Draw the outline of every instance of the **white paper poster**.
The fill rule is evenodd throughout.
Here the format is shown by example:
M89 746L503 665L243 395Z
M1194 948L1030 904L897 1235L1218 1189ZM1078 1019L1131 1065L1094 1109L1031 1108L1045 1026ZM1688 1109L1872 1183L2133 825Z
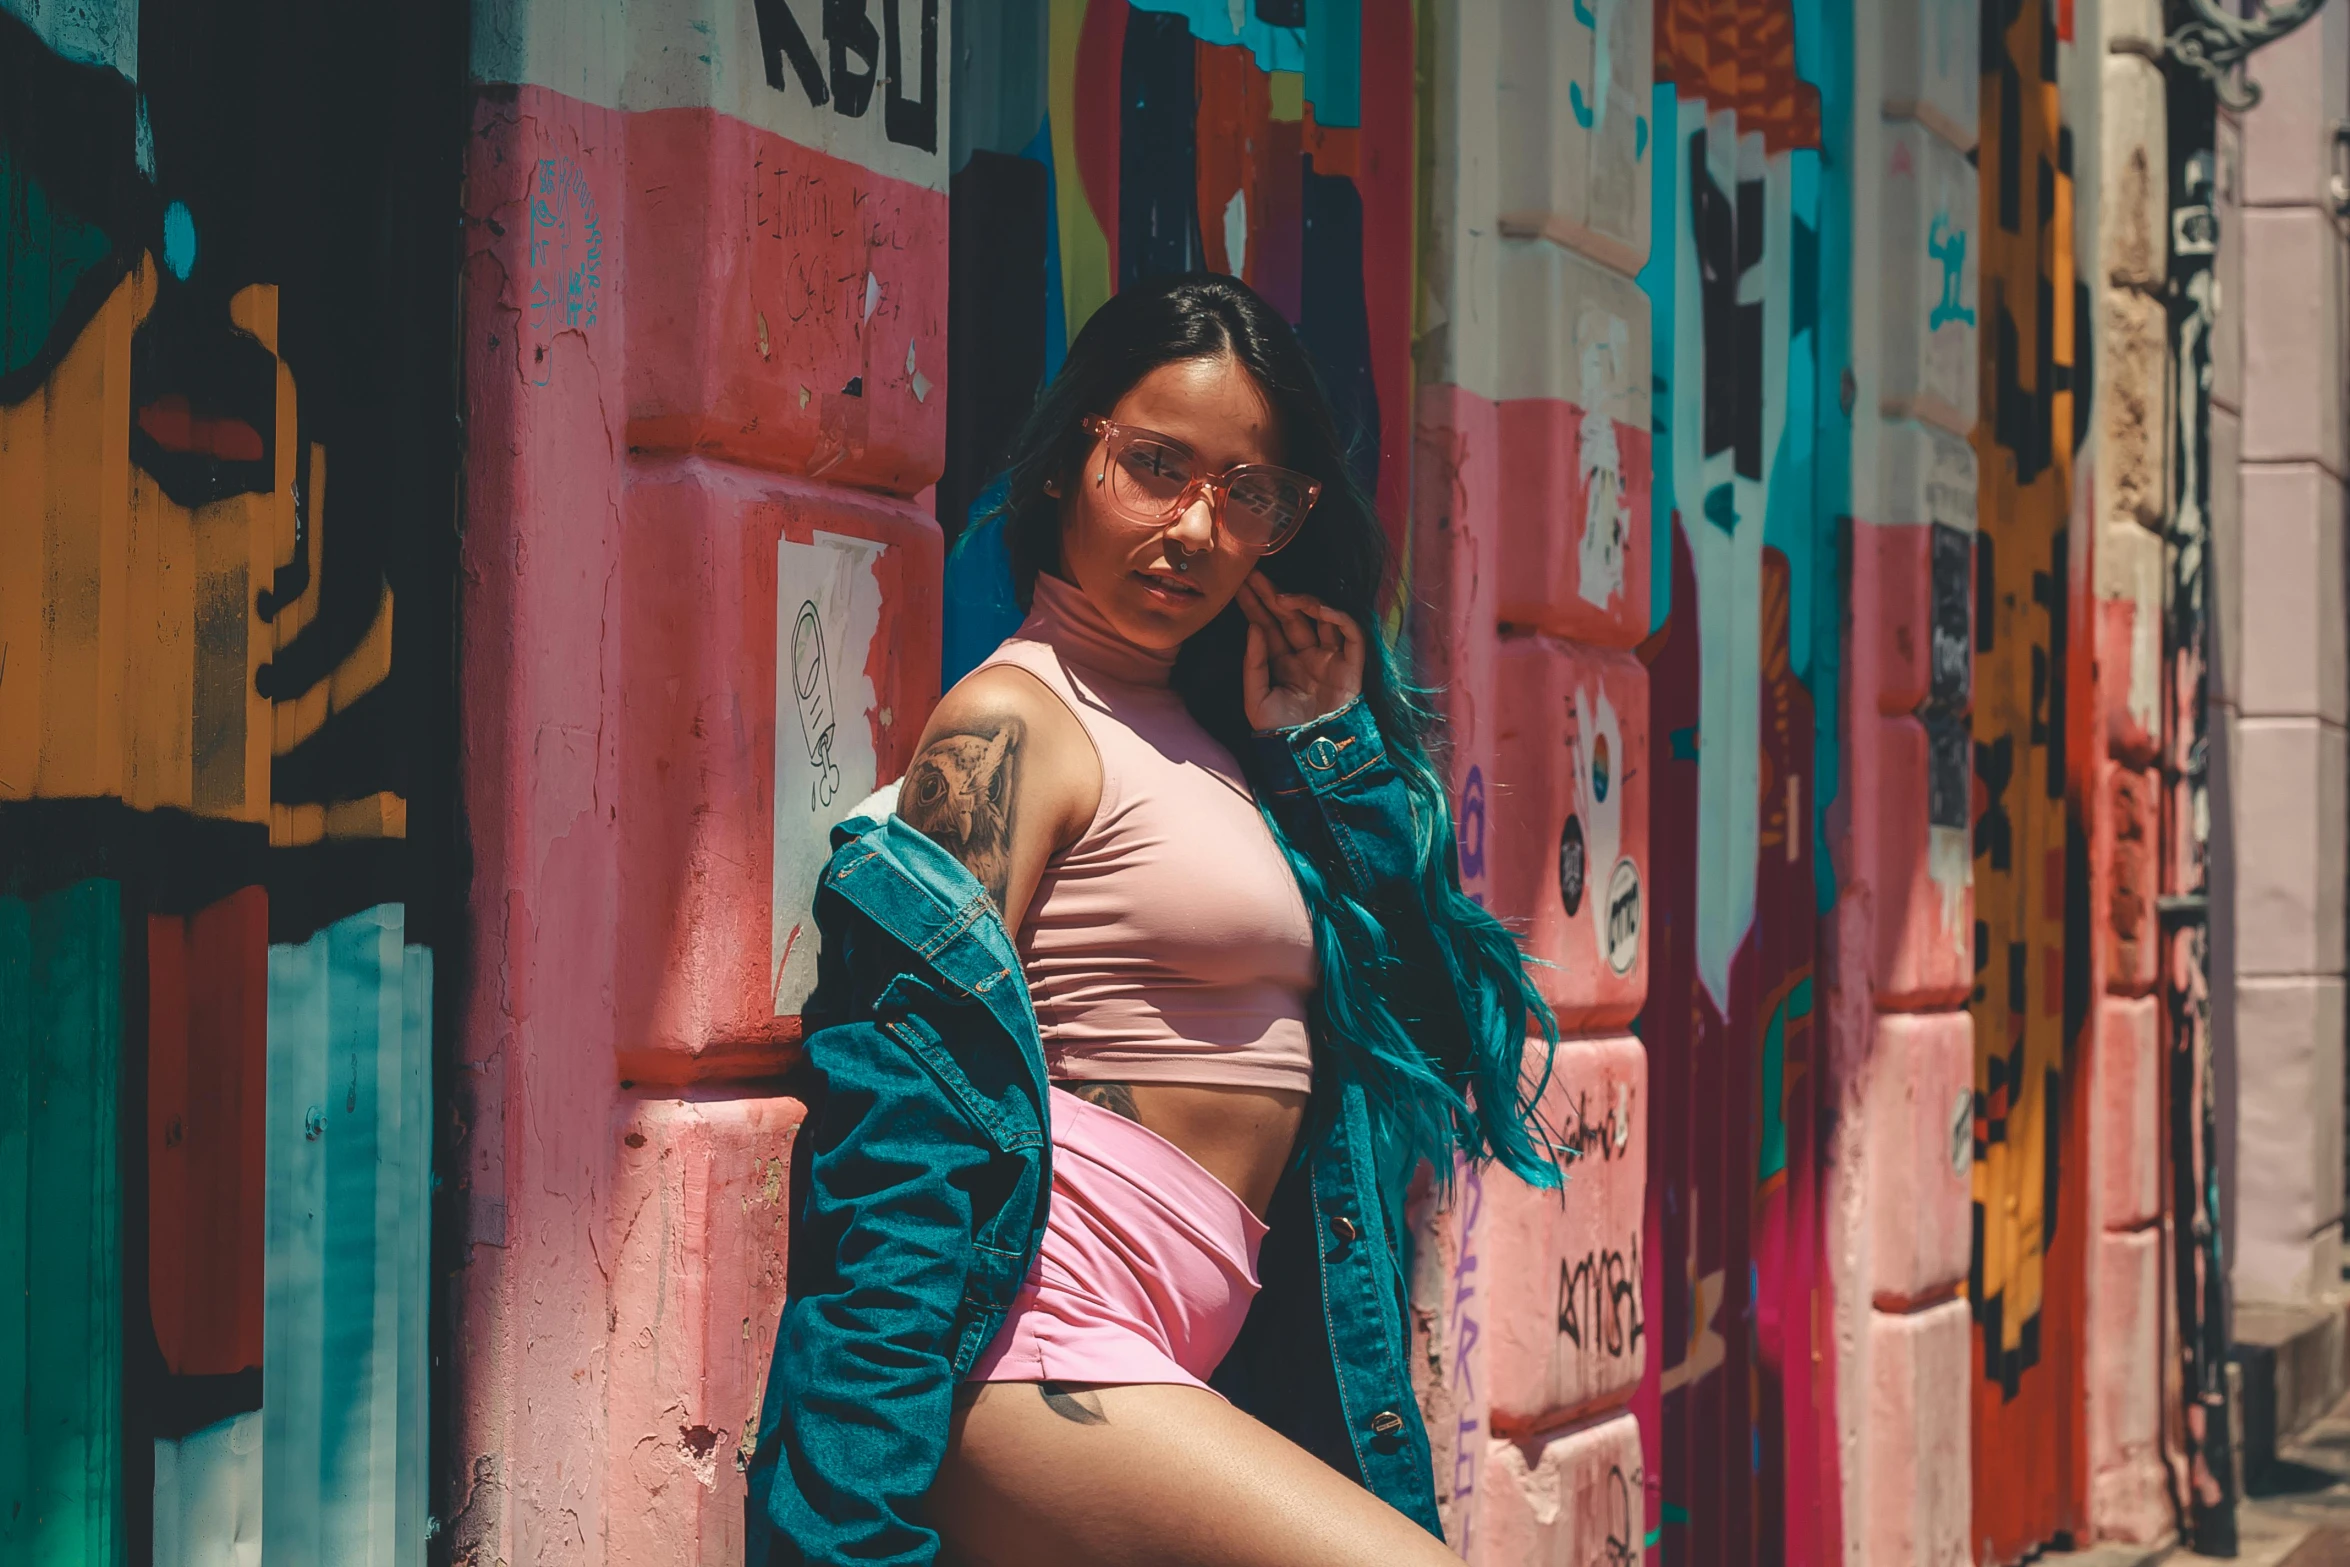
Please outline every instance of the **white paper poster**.
M811 915L813 893L830 852L829 830L873 789L878 779L871 718L879 700L867 668L882 608L876 563L885 546L876 542L818 531L810 544L778 540L778 565L771 974L775 1014L797 1014L815 984L818 941Z

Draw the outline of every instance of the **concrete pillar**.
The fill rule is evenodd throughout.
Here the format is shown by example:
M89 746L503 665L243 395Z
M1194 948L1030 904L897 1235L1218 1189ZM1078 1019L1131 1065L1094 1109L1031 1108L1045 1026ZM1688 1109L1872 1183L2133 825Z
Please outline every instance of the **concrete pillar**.
M2173 1517L2161 1452L2169 1273L2163 1195L2156 883L2160 862L2163 620L2168 576L2162 530L2170 513L2168 278L2169 163L2160 7L2145 0L2111 0L2081 13L2065 107L2082 181L2076 252L2088 289L2092 346L2086 445L2080 455L2073 521L2087 536L2097 707L2084 803L2090 842L2089 950L2093 993L2082 1066L2087 1142L2086 1395L2089 1522L2098 1537L2150 1542L2171 1528Z
M2222 303L2213 415L2215 527L2221 531L2215 734L2232 802L2231 837L2220 844L2218 895L2232 888L2236 1122L2233 1282L2244 1303L2314 1303L2340 1289L2344 1102L2345 844L2350 835L2350 662L2346 662L2343 517L2346 465L2344 381L2350 358L2344 323L2345 237L2330 191L2332 129L2350 110L2350 8L2336 0L2316 23L2256 56L2251 73L2265 96L2240 122L2234 172L2222 168Z
M1845 793L1830 821L1839 878L1828 1024L1834 1131L1828 1149L1826 1233L1834 1307L1845 1562L1958 1564L1969 1560L1973 1478L1968 1453L1972 1329L1962 1296L1969 1263L1969 1184L1975 1160L1974 1035L1965 1007L1972 982L1973 879L1965 810L1978 462L1969 442L1978 403L1978 289L1977 50L1946 48L1937 27L1979 37L1972 3L1934 20L1916 6L1854 6L1852 347L1847 396L1852 422L1850 585L1844 691Z
M1649 673L1633 650L1650 628L1650 303L1634 280L1649 251L1651 12L1646 4L1571 9L1542 0L1466 0L1435 8L1419 42L1430 136L1421 267L1412 592L1420 673L1443 691L1465 887L1522 935L1564 1034L1542 1118L1574 1155L1565 1192L1536 1192L1503 1170L1460 1170L1447 1202L1422 1208L1414 1294L1417 1367L1448 1542L1473 1564L1628 1558L1650 1527L1641 1424L1627 1407L1652 1364L1655 1324L1645 1321L1643 1233L1650 1139L1648 1050L1627 1032L1648 993L1651 919Z

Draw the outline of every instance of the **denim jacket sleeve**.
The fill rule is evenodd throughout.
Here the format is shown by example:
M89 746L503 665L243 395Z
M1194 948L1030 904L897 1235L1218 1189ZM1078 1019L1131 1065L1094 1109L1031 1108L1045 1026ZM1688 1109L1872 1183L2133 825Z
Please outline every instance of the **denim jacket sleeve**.
M812 1142L806 1194L790 1241L792 1289L778 1338L758 1456L776 1466L765 1493L768 1518L808 1561L923 1567L935 1559L938 1536L919 1519L920 1505L942 1459L955 1383L955 1320L965 1284L974 1223L970 1187L989 1151L940 1131L933 1090L915 1056L884 1035L882 1024L856 1023L825 1029L809 1039L810 1055L828 1085L802 1136Z
M1295 843L1329 842L1349 872L1351 895L1377 912L1415 901L1412 804L1402 775L1389 760L1371 707L1359 697L1339 709L1305 724L1255 734L1255 770L1269 809Z
M752 1562L928 1567L940 1544L922 1509L943 1457L956 1385L991 1337L1022 1278L1038 1213L1044 1153L1031 1065L980 997L988 956L955 939L954 915L906 892L879 862L838 855L816 902L824 940L818 996L811 1000L808 1057L823 1085L799 1138L804 1171L790 1240L789 1291L776 1343L750 1481ZM884 914L852 909L834 889L844 863L864 863Z

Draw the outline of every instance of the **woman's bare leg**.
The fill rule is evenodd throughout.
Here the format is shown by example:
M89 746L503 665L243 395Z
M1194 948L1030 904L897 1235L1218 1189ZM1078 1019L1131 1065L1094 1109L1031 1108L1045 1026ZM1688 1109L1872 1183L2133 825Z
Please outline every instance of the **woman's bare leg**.
M1098 1386L1008 1382L982 1385L956 1413L947 1458L930 1498L928 1520L946 1542L946 1560L964 1567L1458 1567L1458 1558L1396 1510L1292 1443L1210 1393L1178 1384Z

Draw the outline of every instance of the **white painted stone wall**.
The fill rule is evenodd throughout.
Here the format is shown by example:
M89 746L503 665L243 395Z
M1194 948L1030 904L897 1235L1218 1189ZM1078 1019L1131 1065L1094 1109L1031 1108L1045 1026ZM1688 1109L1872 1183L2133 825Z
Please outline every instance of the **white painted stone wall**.
M2346 238L2329 189L2332 127L2350 113L2350 0L2333 0L2317 22L2255 56L2251 73L2265 96L2233 129L2222 123L2222 291L2212 434L2221 621L2215 683L2229 826L2215 887L2232 888L2236 1119L2232 1280L2240 1300L2302 1303L2339 1290L2343 1202L2345 897L2350 816L2350 663L2345 663L2344 414L2350 343L2345 336Z

